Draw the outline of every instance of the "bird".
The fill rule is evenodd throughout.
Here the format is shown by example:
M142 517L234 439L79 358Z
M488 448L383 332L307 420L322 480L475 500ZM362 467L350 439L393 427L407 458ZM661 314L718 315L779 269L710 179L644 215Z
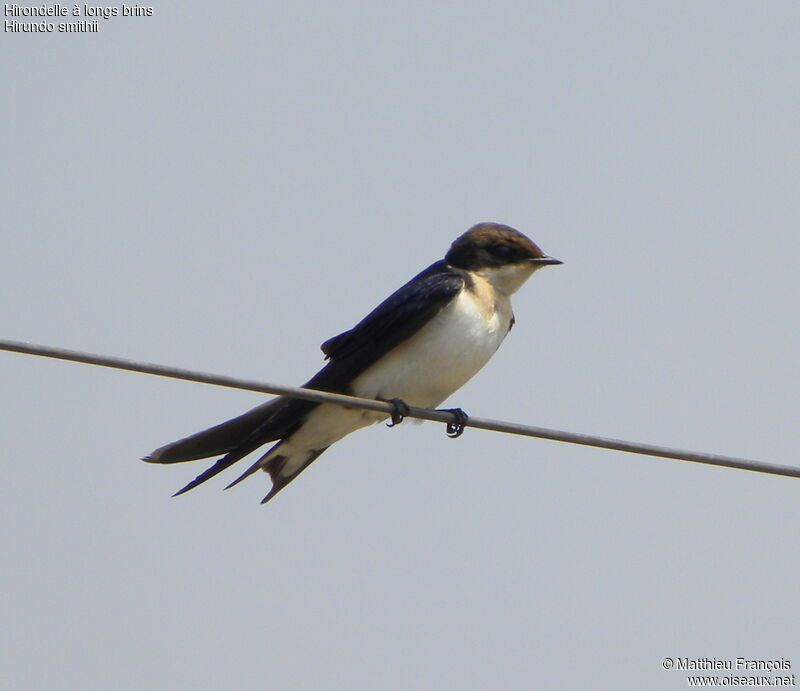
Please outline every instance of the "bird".
M389 426L398 424L409 411L408 406L435 408L473 377L488 362L515 323L510 298L537 269L563 262L547 255L524 234L505 224L485 222L476 224L453 241L443 260L436 261L394 292L352 328L324 342L320 347L328 363L305 384L307 388L387 401L393 405L391 414L281 396L271 399L237 417L156 449L141 460L157 464L172 464L221 456L216 462L172 496L178 496L200 485L269 442L275 443L225 489L230 488L261 469L269 474L272 485L262 504L267 503L326 450L349 433L392 417ZM460 436L469 418L460 408L453 408L455 422L448 425L448 436Z

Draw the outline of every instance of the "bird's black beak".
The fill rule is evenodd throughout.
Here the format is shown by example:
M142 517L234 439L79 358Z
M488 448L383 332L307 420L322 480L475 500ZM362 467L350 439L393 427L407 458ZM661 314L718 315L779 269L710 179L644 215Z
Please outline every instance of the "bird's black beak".
M530 262L540 266L549 265L559 265L564 263L562 261L552 257L543 257L539 258L532 258L529 260Z

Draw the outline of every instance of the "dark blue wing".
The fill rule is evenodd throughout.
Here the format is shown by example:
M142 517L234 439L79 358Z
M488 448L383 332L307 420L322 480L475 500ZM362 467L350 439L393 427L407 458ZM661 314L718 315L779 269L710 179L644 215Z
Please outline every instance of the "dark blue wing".
M442 260L429 267L408 282L385 300L353 328L326 341L321 348L330 362L326 369L339 364L347 364L348 373L352 375L362 372L390 350L414 334L440 312L464 286L465 279L463 273L450 267Z

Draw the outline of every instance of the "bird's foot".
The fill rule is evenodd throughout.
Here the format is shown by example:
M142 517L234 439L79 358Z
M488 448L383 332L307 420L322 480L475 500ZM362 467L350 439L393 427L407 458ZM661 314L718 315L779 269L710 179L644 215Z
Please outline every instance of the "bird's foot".
M450 409L438 409L439 412L448 412L454 414L455 420L447 423L446 431L448 436L451 438L458 438L464 431L464 429L468 422L469 416L460 408L454 408Z
M409 414L410 410L409 406L402 400L398 398L387 399L386 402L392 405L393 409L391 413L391 422L386 424L388 427L392 427L401 423L408 414Z

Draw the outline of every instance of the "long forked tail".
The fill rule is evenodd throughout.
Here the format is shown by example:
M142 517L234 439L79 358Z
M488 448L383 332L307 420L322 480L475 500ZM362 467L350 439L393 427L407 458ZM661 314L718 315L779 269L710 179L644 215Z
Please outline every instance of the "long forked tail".
M218 474L265 443L276 440L283 430L270 430L270 421L286 402L279 398L269 401L237 417L187 437L163 446L142 458L145 462L163 464L180 463L212 457L224 454L217 462L172 496L176 496L186 492Z
M185 462L222 455L216 462L172 496L177 496L194 488L218 474L268 442L279 440L238 478L227 487L231 487L262 468L269 474L273 485L271 490L261 503L266 503L321 454L325 449L280 453L280 447L301 422L304 415L318 404L294 399L277 398L267 402L239 416L208 429L158 448L142 460L151 463L168 464Z

